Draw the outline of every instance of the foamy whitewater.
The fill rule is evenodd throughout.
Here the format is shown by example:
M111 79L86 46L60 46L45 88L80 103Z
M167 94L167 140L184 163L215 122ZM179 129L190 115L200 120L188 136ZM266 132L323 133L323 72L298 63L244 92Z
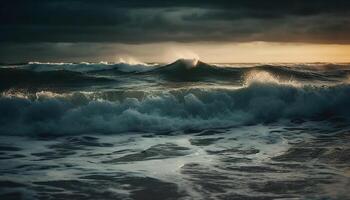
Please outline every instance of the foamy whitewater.
M32 63L16 65L2 65L0 69L0 199L212 199L350 199L348 191L350 187L350 64L329 64L323 63L255 65L225 64L209 64L196 60L181 59L171 64L119 63Z

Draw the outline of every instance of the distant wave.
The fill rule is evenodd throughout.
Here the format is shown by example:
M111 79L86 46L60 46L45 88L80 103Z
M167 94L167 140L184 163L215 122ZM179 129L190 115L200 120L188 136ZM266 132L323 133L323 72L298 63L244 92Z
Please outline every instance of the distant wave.
M24 69L12 68L0 68L0 91L2 90L9 89L15 87L27 87L25 88L32 87L56 87L64 85L79 85L89 83L93 83L95 84L101 82L106 82L111 81L105 78L101 78L97 77L87 76L79 72L68 71L66 70L48 71L44 71L38 72Z
M320 64L308 65L304 64L296 65L258 65L241 67L237 66L231 67L228 65L212 65L200 61L196 61L195 65L189 65L190 60L179 59L179 60L167 65L139 63L128 63L122 61L118 63L107 63L103 62L99 63L42 63L32 62L25 65L7 67L1 67L0 69L20 69L35 72L45 72L54 71L60 73L63 71L78 72L92 76L110 76L129 75L130 78L138 76L150 75L156 78L164 79L168 81L174 81L178 82L187 81L208 81L212 80L227 81L231 81L238 82L243 80L245 75L253 71L265 71L282 80L317 81L333 81L337 80L341 81L346 79L350 74L350 65L332 64Z
M350 73L350 71L345 70L342 66L338 66L337 71L335 66L333 66L332 71L321 72L313 69L307 68L278 65L264 65L248 67L232 67L226 66L212 65L198 61L195 65L191 66L188 64L189 60L180 59L175 62L168 65L162 66L150 71L145 72L151 74L157 74L164 78L168 80L175 81L200 81L209 79L213 79L231 81L238 81L236 80L242 81L245 75L253 71L263 71L267 72L271 74L275 77L282 80L289 80L293 79L297 80L306 81L304 80L311 81L315 80L324 81L333 81L336 79L345 79ZM318 69L320 68L318 65Z
M96 92L86 93L78 92L66 94L43 93L37 93L33 96L3 94L0 99L0 133L15 135L36 135L40 134L55 135L98 133L111 134L122 133L135 131L140 132L156 132L178 131L190 129L204 129L273 122L281 120L326 120L332 118L342 118L346 120L350 120L350 86L346 84L326 87L298 86L291 84L276 83L272 81L264 82L252 79L246 86L236 89L215 89L211 88L173 89L161 91L140 91L141 95L126 95L119 92L112 93Z
M138 72L148 70L152 68L154 66L156 66L156 64L139 63L134 63L136 62L129 63L125 62L122 60L121 62L113 63L104 62L96 63L83 62L79 63L51 63L31 62L27 63L29 64L19 66L19 68L25 69L38 72L47 71L51 71L64 70L78 72L101 72L111 70L111 71L130 72Z
M96 67L96 69L87 71L90 74L111 75L128 74L133 74L150 71L154 69L157 65L153 65L135 64L131 65L126 63L117 63L119 64L114 64L110 66L107 68L100 67Z
M200 61L180 59L173 63L163 66L157 68L151 71L146 72L146 73L155 75L159 75L164 78L174 81L189 81L206 80L207 78L230 79L235 80L239 79L243 72L238 69L218 67L204 63Z

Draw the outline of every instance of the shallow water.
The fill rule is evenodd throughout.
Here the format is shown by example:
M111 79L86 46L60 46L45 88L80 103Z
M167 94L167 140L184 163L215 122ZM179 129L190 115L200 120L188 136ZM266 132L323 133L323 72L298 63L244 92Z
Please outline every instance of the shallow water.
M0 132L0 199L7 199L308 199L349 199L350 176L349 119L350 108L349 65L312 64L266 65L259 66L211 65L199 62L195 66L181 60L169 65L83 63L79 64L57 63L32 63L24 65L1 67Z

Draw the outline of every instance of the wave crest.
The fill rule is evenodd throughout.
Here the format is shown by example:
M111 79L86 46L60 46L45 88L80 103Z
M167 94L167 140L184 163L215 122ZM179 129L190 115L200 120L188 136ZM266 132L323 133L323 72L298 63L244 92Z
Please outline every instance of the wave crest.
M249 86L249 85L257 83L270 83L282 85L291 85L295 87L301 87L302 85L303 84L299 83L292 79L287 80L279 78L278 76L274 76L274 75L266 71L257 70L253 70L246 73L244 79L244 84Z
M137 131L150 132L179 131L189 129L203 129L272 122L283 120L303 119L324 120L334 117L350 119L350 107L348 103L350 96L350 88L347 84L329 87L296 87L272 83L255 83L239 89L190 89L155 92L146 92L140 97L110 98L110 95L90 93L74 93L59 96L53 95L40 95L36 98L13 97L3 95L0 99L0 133L5 134L73 134L102 133L111 134Z

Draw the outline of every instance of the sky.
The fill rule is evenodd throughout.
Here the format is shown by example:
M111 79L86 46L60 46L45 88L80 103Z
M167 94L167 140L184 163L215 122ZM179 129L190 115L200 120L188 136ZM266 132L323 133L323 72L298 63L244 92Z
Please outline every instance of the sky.
M75 62L88 61L93 62L106 61L115 62L121 59L137 60L144 62L170 62L179 58L198 58L204 61L213 63L272 62L350 62L350 0L271 0L267 1L259 0L180 0L176 1L156 0L141 1L131 0L0 0L0 62L7 63L35 61L46 62Z

